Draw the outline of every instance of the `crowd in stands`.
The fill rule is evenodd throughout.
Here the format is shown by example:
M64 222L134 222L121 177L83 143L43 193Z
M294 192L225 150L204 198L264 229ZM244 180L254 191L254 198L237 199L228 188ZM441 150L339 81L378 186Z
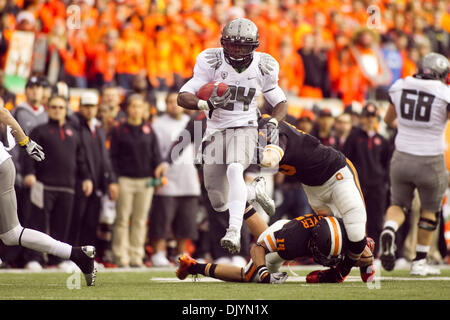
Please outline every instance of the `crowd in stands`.
M47 39L46 73L55 53L61 65L57 80L65 81L70 87L99 88L114 81L127 90L131 88L134 76L140 75L147 80L151 90L176 89L191 76L196 57L205 48L218 47L221 28L231 18L245 16L253 20L259 28L260 44L258 50L269 53L280 62L280 84L287 92L304 97L339 97L348 105L354 100L363 102L369 93L376 97L383 97L383 89L397 79L414 73L417 61L425 54L432 51L448 56L450 48L450 14L447 0L426 1L310 0L158 0L152 1L124 0L109 1L103 0L52 1L26 0L1 0L0 4L1 20L0 62L4 63L8 48L8 41L15 30L27 30Z
M99 260L105 266L166 266L185 250L196 257L216 260L227 259L242 265L247 257L251 237L244 226L242 251L237 255L231 255L218 246L220 237L225 231L227 216L213 213L203 188L194 167L178 169L193 182L188 188L173 188L188 181L178 174L169 175L167 184L161 182L161 163L175 137L168 137L164 132L180 132L192 116L202 122L201 115L174 107L173 97L184 82L191 77L197 54L206 48L219 47L220 32L225 23L235 17L248 17L257 24L260 35L260 51L270 53L280 63L280 85L291 97L340 99L345 107L337 116L326 109L303 110L299 117L289 116L287 120L295 126L318 137L322 143L340 149L357 166L368 209L368 234L377 241L389 199L388 165L393 148L392 131L387 136L376 133L380 114L375 100L387 100L386 90L396 79L415 74L418 60L430 51L450 56L450 6L446 0L407 1L329 0L151 0L80 0L74 1L0 0L0 61L3 71L9 51L9 42L14 31L28 31L45 40L46 48L40 72L32 70L21 102L7 89L4 71L0 72L0 94L16 118L45 150L54 161L50 170L24 160L20 154L14 155L18 179L16 186L20 216L25 227L33 227L76 245L84 241L94 242L99 251ZM283 217L294 217L309 210L298 184L281 175L273 177L273 193L278 205L276 214L269 223ZM19 249L3 248L0 252L4 267L67 266L61 262L30 254ZM54 198L53 203L43 203L40 209L30 202L30 188L37 180L56 188L45 189L46 198ZM58 142L65 146L73 138L77 141L62 155L52 154L53 143L42 132L52 130L52 123L62 128ZM82 92L75 113L67 104L74 87ZM59 167L65 174L61 181L52 180L53 169ZM156 108L157 96L162 91L166 97L163 110ZM354 100L365 106L360 113L351 109ZM402 244L398 243L398 258L403 257ZM94 95L81 89L96 89ZM446 257L445 243L440 256ZM29 115L19 109L31 110ZM64 215L57 214L64 207ZM75 159L70 165L68 157Z

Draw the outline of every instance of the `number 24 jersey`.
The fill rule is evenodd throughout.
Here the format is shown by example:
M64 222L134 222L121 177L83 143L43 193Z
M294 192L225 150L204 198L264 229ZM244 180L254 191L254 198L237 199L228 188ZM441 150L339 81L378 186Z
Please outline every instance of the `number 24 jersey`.
M222 48L213 48L205 50L198 55L194 69L194 75L180 90L180 92L188 92L195 94L205 84L212 81L222 82L227 84L232 92L231 100L225 108L214 110L209 118L209 111L206 111L207 119L207 125L209 129L224 129L232 127L250 126L257 127L258 107L258 100L262 93L270 105L274 106L287 99L285 95L278 85L279 64L275 59L268 54L257 52L253 52L253 60L247 69L239 73L230 65L225 60Z
M437 80L430 80L420 79L410 76L403 79L399 79L393 84L389 90L389 94L391 102L395 107L397 118L398 133L395 141L396 149L402 152L420 156L430 156L442 154L445 149L445 143L444 132L447 121L447 111L450 111L450 87Z

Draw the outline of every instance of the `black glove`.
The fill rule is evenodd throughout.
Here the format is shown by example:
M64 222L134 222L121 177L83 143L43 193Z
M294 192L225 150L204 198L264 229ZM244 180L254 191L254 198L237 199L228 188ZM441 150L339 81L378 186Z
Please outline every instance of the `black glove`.
M210 111L215 110L213 109L223 108L227 105L231 98L231 92L229 87L222 96L218 96L217 91L219 86L215 86L212 93L210 97L207 101Z
M30 157L34 159L36 161L41 161L45 159L45 153L43 152L43 148L38 144L32 140L28 138L28 142L24 145L22 146Z

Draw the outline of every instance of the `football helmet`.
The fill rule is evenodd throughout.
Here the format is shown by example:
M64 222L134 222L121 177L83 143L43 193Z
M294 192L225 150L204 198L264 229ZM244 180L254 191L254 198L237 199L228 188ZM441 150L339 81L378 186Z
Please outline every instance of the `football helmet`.
M450 70L450 64L447 58L440 54L432 52L427 54L419 61L418 66L418 70L414 77L422 79L439 80L446 83Z
M334 217L325 217L313 228L310 243L310 249L315 262L324 266L333 267L343 260L347 247L348 240L343 223L342 219Z
M226 24L222 31L221 38L221 45L222 45L226 62L235 68L240 69L248 67L253 59L253 53L259 45L259 35L257 27L251 20L244 18L235 18Z

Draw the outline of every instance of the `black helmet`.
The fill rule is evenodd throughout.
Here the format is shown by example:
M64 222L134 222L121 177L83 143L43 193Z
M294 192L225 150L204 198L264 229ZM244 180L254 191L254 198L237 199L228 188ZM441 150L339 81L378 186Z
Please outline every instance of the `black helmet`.
M223 48L225 60L232 66L239 69L248 67L252 61L253 57L253 53L259 45L259 35L257 27L251 20L244 18L237 18L228 22L222 30L221 40L221 44Z
M418 66L418 70L414 77L422 79L439 80L445 82L447 81L447 77L450 71L450 65L448 59L444 56L440 54L432 52L426 55L419 61Z
M327 216L321 219L321 221L313 228L310 243L310 249L315 262L322 265L331 267L336 266L339 262L343 260L347 247L348 240L343 223L342 219Z

